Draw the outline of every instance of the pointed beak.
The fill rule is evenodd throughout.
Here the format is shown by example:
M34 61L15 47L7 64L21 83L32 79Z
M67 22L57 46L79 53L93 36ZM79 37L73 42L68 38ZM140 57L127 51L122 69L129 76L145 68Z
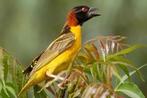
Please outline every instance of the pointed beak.
M91 18L96 16L100 16L99 12L98 14L97 12L97 8L90 8L88 12L88 17Z

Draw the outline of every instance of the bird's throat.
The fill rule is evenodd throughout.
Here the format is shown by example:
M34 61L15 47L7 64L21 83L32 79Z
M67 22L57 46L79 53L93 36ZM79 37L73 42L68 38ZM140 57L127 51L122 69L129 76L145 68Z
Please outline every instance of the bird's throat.
M67 21L67 25L71 27L72 26L77 26L78 25L78 21L76 17L75 13L71 12L68 14Z
M75 39L77 43L77 44L81 45L81 37L82 39L81 32L81 26L79 25L75 26L70 27L70 31L75 35Z

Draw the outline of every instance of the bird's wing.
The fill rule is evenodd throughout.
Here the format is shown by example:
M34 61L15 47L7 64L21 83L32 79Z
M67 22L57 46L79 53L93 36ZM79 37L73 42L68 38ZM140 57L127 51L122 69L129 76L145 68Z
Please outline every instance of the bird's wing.
M56 57L67 49L72 46L75 40L75 38L74 34L70 33L65 33L67 34L63 34L59 36L56 40L52 42L46 50L36 59L38 61L34 61L32 62L36 62L34 68L33 66L33 70L32 70L30 75L37 71L38 70L51 61Z

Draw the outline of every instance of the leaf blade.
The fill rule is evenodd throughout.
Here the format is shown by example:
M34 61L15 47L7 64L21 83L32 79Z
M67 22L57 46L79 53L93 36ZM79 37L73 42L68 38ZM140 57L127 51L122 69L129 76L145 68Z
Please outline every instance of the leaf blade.
M132 98L145 98L145 97L141 91L136 84L135 84L131 82L126 82L122 84L118 87L118 88L116 92L121 92L127 95Z

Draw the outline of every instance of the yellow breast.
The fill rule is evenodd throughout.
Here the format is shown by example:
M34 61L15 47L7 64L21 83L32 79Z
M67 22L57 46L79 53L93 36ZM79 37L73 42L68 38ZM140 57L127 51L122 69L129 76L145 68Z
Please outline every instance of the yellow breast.
M71 26L71 30L70 28L71 32L75 35L75 42L73 46L71 48L74 48L76 50L74 51L79 51L79 50L81 47L81 26L73 26L72 28ZM70 50L73 51L72 49Z

